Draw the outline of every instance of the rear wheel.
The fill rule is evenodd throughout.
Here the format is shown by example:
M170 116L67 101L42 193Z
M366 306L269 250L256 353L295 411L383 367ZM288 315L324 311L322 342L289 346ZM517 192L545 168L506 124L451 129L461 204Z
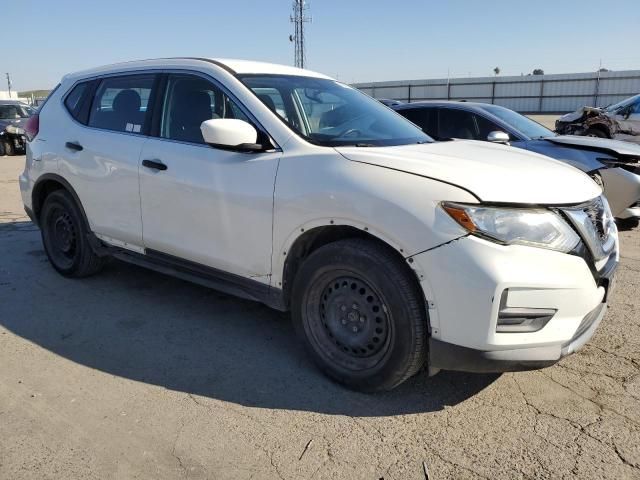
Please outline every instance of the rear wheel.
M296 277L293 289L292 316L297 330L317 364L330 377L351 388L363 391L390 390L418 372L426 360L427 341L427 318L422 294L412 272L403 261L382 245L367 240L349 239L329 244L318 249L306 259Z
M78 206L71 195L66 190L56 190L46 197L39 220L44 248L51 263L58 272L67 277L83 277L91 275L99 271L104 263L104 258L97 256L91 247L87 237L88 228Z

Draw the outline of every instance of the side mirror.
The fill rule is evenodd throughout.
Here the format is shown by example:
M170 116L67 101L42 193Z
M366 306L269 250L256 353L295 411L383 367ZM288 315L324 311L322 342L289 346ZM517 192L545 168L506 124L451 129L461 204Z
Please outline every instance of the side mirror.
M212 119L204 121L200 127L205 142L211 146L217 148L243 152L253 152L266 150L264 146L257 143L258 133L254 127L243 120L226 118L228 119Z
M510 138L508 134L504 132L500 131L493 131L489 133L487 137L487 141L494 143L503 143L505 144L510 142Z

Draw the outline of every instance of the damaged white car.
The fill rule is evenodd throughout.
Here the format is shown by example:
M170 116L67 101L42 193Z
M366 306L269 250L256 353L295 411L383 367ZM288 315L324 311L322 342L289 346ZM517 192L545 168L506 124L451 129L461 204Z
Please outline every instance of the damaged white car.
M562 116L556 122L556 132L565 135L582 135L605 138L612 138L640 143L640 95L636 95L620 102L603 108L586 106L576 111Z
M439 369L484 372L545 368L582 347L593 335L605 314L619 259L617 228L601 188L580 170L530 151L475 141L437 142L387 107L351 87L314 72L286 66L239 60L175 58L124 63L67 75L25 127L28 142L25 168L19 181L26 212L40 228L45 251L54 269L66 277L84 277L98 272L110 256L291 312L296 331L321 370L353 390L390 390L424 368L434 375ZM131 313L122 305L123 319Z

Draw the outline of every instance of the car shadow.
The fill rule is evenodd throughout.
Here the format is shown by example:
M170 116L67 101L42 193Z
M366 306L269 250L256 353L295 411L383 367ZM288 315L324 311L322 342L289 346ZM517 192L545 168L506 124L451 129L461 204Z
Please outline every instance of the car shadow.
M619 231L630 231L635 229L640 223L640 219L636 218L630 218L628 219L624 219L620 220L620 219L616 221L616 225L617 225Z
M429 379L424 371L390 392L363 394L348 390L330 381L317 370L295 336L289 316L253 302L239 299L180 280L113 260L99 275L84 279L66 279L57 274L48 263L36 228L29 222L0 223L0 251L11 253L0 258L0 324L9 331L54 353L82 365L125 378L160 386L173 390L253 407L285 409L354 416L383 416L434 411L462 402L490 385L499 376L443 372Z

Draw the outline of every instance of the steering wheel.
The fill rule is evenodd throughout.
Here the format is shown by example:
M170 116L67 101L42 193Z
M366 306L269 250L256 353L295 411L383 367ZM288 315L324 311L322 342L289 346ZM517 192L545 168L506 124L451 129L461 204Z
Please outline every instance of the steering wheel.
M362 133L360 129L356 128L350 128L346 130L335 136L337 137L334 138L341 138L355 133L360 134Z

